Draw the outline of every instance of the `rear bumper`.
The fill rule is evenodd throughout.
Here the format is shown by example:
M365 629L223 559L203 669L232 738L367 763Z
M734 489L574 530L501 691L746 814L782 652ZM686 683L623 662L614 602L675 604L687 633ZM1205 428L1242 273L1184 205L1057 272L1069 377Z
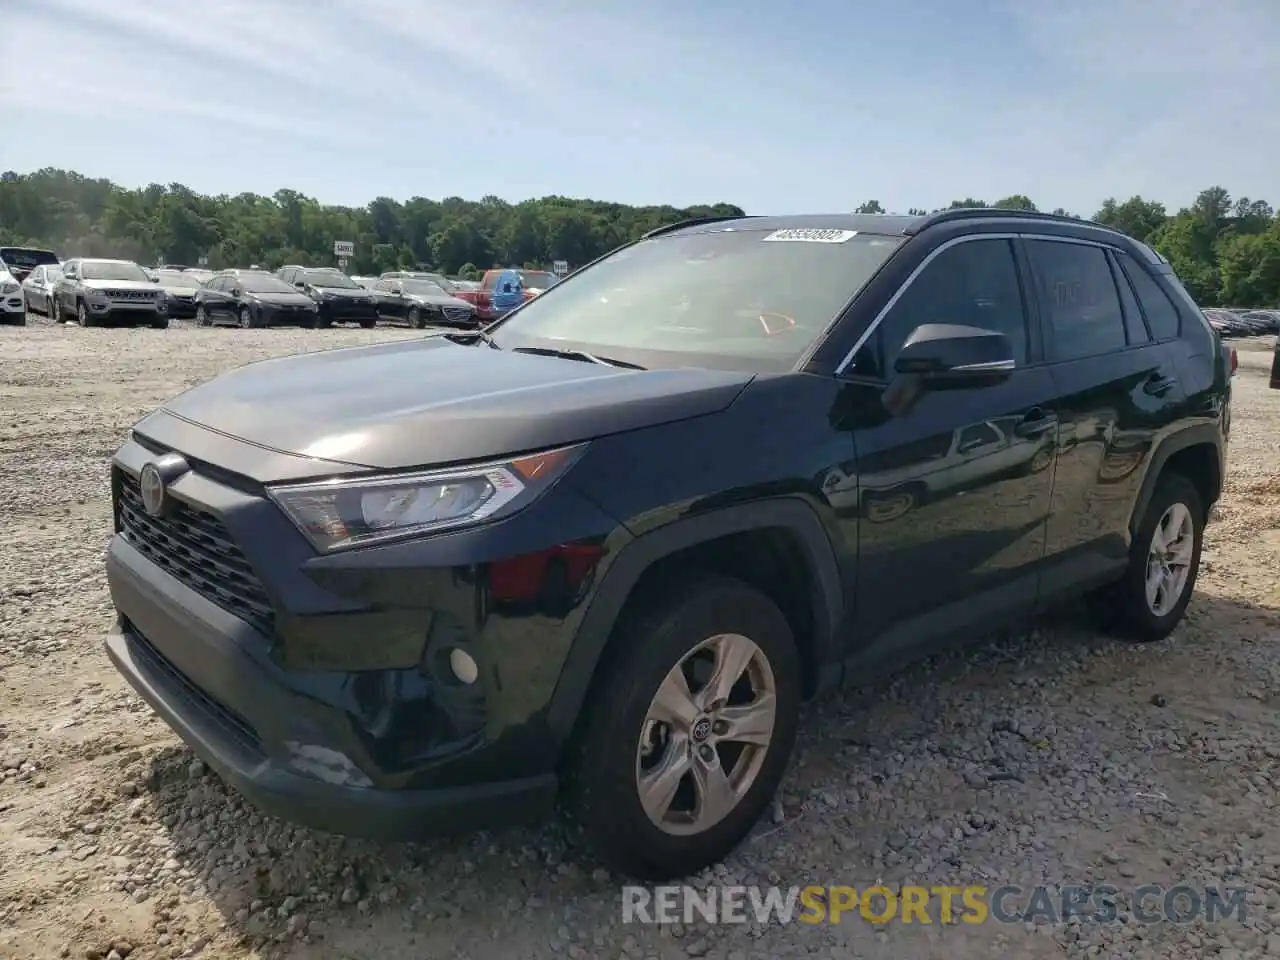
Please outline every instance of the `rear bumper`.
M156 567L118 535L107 553L107 575L119 622L106 639L106 652L117 669L174 731L233 788L267 813L323 831L382 840L408 840L475 829L537 821L552 812L556 790L555 774L432 789L388 789L375 787L350 758L350 730L339 715L281 683L278 669L266 654L262 635Z

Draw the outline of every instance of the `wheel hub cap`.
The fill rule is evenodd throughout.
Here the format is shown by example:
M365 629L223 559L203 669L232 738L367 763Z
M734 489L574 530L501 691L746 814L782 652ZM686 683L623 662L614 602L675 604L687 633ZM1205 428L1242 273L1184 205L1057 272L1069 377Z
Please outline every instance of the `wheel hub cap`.
M668 674L650 704L636 756L636 784L641 804L651 821L667 834L686 835L701 833L730 814L753 785L763 765L772 737L776 711L776 689L772 668L762 650L749 638L734 633L712 636L686 655Z
M1195 544L1195 529L1189 509L1183 503L1174 503L1164 512L1153 533L1146 566L1145 591L1149 609L1155 616L1167 616L1183 597L1189 579Z

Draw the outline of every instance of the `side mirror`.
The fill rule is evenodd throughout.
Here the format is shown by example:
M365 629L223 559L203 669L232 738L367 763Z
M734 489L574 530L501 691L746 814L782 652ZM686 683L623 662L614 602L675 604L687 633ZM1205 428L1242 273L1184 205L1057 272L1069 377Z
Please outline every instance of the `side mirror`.
M295 287L299 289L305 289L306 284L305 281L299 280L294 282Z
M229 291L233 296L238 297L242 294L242 289L238 287L234 287Z
M1001 332L968 326L945 324L925 324L916 328L906 340L894 364L895 372L900 375L919 377L925 389L960 389L991 385L1007 379L1017 366L1010 338Z

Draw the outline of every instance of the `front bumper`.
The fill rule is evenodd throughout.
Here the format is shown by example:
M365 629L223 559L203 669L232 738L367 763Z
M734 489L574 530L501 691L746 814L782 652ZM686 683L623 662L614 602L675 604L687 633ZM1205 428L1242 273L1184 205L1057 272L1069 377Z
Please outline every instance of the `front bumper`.
M318 302L320 317L329 322L345 322L376 321L378 317L377 304L373 302L366 303L352 302L339 298L335 298Z
M24 317L26 310L24 294L20 291L15 294L6 294L0 301L0 317L7 322Z
M194 298L184 298L169 296L164 304L168 317L176 319L193 319L196 314L196 304Z
M489 826L533 821L548 814L554 802L556 778L551 774L504 782L431 789L390 790L373 788L342 754L323 743L327 738L311 704L299 697L288 697L266 669L236 639L245 632L243 624L182 585L157 581L141 554L116 537L108 556L108 577L117 608L130 610L137 619L122 616L106 640L106 651L113 664L168 725L234 789L269 814L324 831L383 840L415 839ZM217 692L207 692L189 679L195 675Z
M577 595L539 604L534 582L551 584L550 568L565 568L574 583L589 584L602 550L546 545L544 523L519 515L487 529L319 558L287 519L257 488L254 476L285 476L300 466L184 422L156 416L157 440L129 439L116 456L113 485L118 531L108 548L107 577L119 624L105 643L112 662L180 737L240 792L267 811L326 831L385 839L403 839L542 819L554 804L559 743L549 732L547 711L572 641L565 624ZM223 467L214 473L199 467L176 478L168 490L181 507L162 521L142 514L135 481L145 462L170 449ZM614 523L571 490L550 490L560 531L604 534ZM469 687L451 681L446 666L452 647L467 649L480 666L480 678Z

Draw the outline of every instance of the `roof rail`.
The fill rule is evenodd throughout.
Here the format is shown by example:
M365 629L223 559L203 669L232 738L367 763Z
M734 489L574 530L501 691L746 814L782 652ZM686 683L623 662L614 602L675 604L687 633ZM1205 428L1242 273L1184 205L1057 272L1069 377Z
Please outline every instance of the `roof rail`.
M643 234L640 239L645 240L681 229L700 225L735 220L746 219L746 216L725 216L721 215L690 218L660 226Z
M1111 229L1102 224L1076 217L1010 208L971 207L944 210L925 216L905 230L909 234L914 234L939 224L956 221L988 218L1034 220L1078 224L1086 224L1105 229Z

